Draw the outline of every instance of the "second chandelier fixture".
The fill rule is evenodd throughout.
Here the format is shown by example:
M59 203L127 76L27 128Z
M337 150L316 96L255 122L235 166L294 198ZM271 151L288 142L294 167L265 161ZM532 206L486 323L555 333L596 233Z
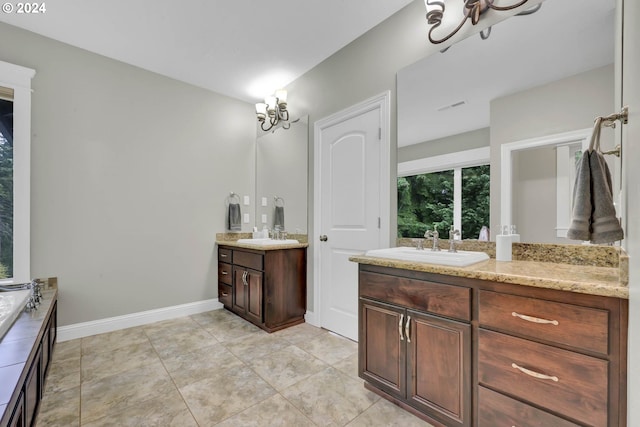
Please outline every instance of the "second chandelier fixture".
M287 90L281 89L276 91L274 95L269 96L265 98L265 103L256 103L256 112L257 118L263 131L269 131L280 122L283 122L282 127L285 129L289 129L290 125L289 120L289 113L287 109Z

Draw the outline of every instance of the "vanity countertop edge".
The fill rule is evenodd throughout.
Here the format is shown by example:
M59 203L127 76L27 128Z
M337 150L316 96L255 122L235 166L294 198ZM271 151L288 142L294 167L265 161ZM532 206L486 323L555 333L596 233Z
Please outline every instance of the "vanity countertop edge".
M517 261L503 262L492 259L464 267L459 267L404 261L360 255L350 256L350 261L362 264L432 273L513 284L566 291L593 295L629 299L629 287L620 280L620 272L618 268L586 266L534 261Z
M248 249L264 251L290 249L302 248L306 248L310 245L307 243L300 243L265 245L259 244L259 245L247 243L238 243L234 241L216 240L216 244L220 246L234 247Z

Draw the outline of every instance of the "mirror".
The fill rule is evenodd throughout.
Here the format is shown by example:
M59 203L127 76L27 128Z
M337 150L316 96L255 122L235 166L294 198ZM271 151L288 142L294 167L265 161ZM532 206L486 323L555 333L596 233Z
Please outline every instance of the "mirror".
M307 201L308 151L308 115L292 121L289 130L279 127L266 133L259 131L261 135L256 138L256 202L255 225L260 231L265 226L273 230L276 210L276 206L280 208L278 212L284 216L284 230L291 234L307 234Z
M538 11L530 15L512 17L494 26L487 41L475 35L454 45L445 52L431 55L399 71L397 77L398 107L398 170L421 160L428 163L434 157L457 156L481 148L490 147L490 201L492 238L501 222L501 170L501 145L591 127L596 116L614 113L614 56L615 0L546 0ZM540 172L549 171L545 177L516 173L511 178L511 188L519 192L512 202L530 198L527 187L553 196L535 209L556 212L556 149L550 148L546 156L532 150L518 152L518 159L512 159L514 170L525 163ZM515 216L521 209L513 209L514 216L510 221L518 227L522 241L576 243L572 241L557 239L555 227L548 233L539 232L552 226L533 221L542 216L530 215L526 220ZM612 135L606 136L603 130L602 147L608 150L614 146ZM522 180L549 181L549 187L542 189ZM619 169L614 164L611 169L614 177Z

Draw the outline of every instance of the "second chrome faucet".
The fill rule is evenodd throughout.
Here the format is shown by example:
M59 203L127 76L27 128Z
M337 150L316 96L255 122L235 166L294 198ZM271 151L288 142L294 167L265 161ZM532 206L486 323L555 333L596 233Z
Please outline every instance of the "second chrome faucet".
M428 230L425 232L424 237L427 239L432 239L433 241L432 247L432 251L440 251L439 244L439 234L434 224L434 231Z

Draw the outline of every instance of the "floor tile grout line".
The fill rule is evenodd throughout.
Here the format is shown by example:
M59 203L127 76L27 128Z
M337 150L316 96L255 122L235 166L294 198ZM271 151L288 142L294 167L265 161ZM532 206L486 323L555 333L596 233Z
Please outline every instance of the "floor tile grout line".
M153 344L152 342L151 344L165 371L169 377L177 392L182 400L183 403L187 409L192 418L198 427L201 427L199 422L195 415L191 409L178 386L175 382L175 380L167 368L164 359L162 358Z

